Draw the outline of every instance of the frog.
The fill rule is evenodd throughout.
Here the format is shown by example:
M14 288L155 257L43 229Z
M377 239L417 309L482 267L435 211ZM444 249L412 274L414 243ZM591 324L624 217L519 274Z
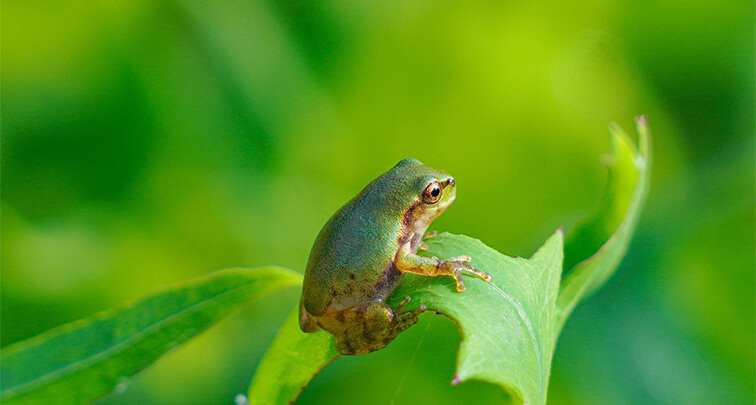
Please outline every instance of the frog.
M356 355L365 354L384 348L402 332L418 322L418 316L427 309L423 304L412 310L404 310L410 298L406 296L394 309L387 304L387 299L401 283L408 272L431 277L448 276L453 278L457 292L464 292L466 288L462 275L471 276L490 282L490 275L470 265L470 256L457 256L445 260L418 255L418 249L428 249L423 240L436 234L426 232L429 225L453 203L456 197L456 180L445 172L425 165L416 159L409 158L400 161L392 168L371 182L358 194L333 214L320 231L313 244L306 266L299 309L300 330L309 334L323 329L335 337L335 349L342 355Z

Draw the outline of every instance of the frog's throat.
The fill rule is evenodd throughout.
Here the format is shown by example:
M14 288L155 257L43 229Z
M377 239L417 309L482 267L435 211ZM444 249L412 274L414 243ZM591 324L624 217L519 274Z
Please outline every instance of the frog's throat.
M430 213L424 213L417 217L413 218L413 222L405 223L404 232L402 239L398 245L401 246L406 243L410 243L411 253L416 253L429 226L443 211L443 208L431 215L427 215Z
M448 200L442 201L442 205L427 207L420 201L415 201L405 213L402 223L403 232L398 245L402 246L406 243L410 243L412 253L416 253L422 241L422 239L430 224L446 210L453 203L455 196L453 193Z
M412 233L411 237L409 238L411 251L414 255L418 250L429 224L422 229L418 229Z

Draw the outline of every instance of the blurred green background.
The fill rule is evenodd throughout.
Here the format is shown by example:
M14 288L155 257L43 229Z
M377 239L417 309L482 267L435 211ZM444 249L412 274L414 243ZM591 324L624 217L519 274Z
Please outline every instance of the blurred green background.
M528 256L561 224L568 231L597 205L607 176L599 157L610 148L607 124L614 120L631 132L633 115L647 113L654 137L653 188L627 258L605 288L573 314L556 349L550 394L552 404L754 404L754 261L755 247L754 1L737 0L709 1L587 0L567 2L501 1L452 2L420 0L386 1L79 1L7 0L2 4L2 329L3 346L56 326L159 290L162 286L226 267L277 264L303 271L313 238L330 215L368 182L406 156L452 172L460 188L456 204L431 227L474 236L506 254ZM458 336L455 326L443 317L424 315L419 323L382 352L337 361L314 380L298 404L438 404L501 403L504 397L495 387L473 382L450 388ZM299 295L290 291L257 301L133 379L125 392L105 398L102 404L229 404L245 389L261 356Z

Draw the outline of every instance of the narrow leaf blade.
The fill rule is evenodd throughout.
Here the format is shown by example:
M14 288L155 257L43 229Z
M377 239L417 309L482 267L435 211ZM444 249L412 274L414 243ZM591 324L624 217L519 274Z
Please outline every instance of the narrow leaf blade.
M0 401L5 404L20 404L43 403L70 404L86 403L105 395L125 380L148 366L165 353L200 333L248 300L280 288L300 285L301 275L290 270L272 267L255 269L229 269L187 282L117 310L107 311L79 321L53 329L38 336L9 346L2 351L2 363L0 367L3 382L0 394Z
M613 149L607 160L609 175L608 189L603 202L594 218L588 221L576 231L565 249L565 265L571 265L569 269L565 267L566 276L562 279L557 305L557 332L561 330L567 318L581 300L587 297L604 284L614 272L625 254L636 226L649 189L651 164L650 135L645 117L638 117L637 122L637 130L639 134L639 145L637 149L628 135L617 125L610 126Z

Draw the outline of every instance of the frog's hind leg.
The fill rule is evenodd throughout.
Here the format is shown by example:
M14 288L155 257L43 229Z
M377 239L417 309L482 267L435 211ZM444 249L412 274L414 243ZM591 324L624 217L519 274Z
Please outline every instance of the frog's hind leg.
M389 344L400 333L417 323L417 316L425 310L424 305L412 311L400 312L406 302L402 304L397 312L380 302L373 302L364 305L348 309L342 312L345 321L352 320L358 323L343 332L336 340L335 345L340 354L353 355L366 354L381 349Z
M389 328L394 319L395 315L392 309L381 302L375 301L343 310L336 315L335 320L342 324L349 324L353 325L337 335L335 345L340 354L347 355L365 354L378 349L373 347L378 340L382 340L383 336Z

